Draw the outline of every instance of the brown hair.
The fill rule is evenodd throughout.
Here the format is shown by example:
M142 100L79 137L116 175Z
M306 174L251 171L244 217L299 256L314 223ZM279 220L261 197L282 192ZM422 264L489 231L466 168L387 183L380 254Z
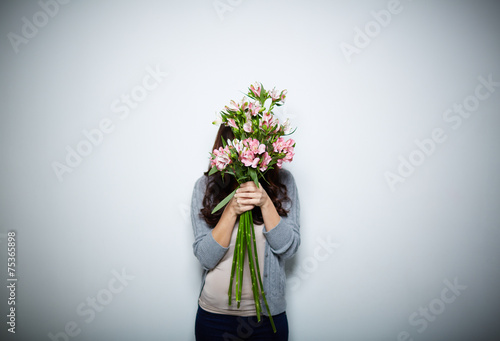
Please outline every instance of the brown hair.
M224 210L221 209L213 214L211 213L214 207L235 189L239 186L233 175L225 174L223 179L221 173L217 172L209 177L208 174L211 166L204 174L208 179L204 197L202 202L203 206L200 212L200 216L206 221L208 225L214 227L218 222ZM266 181L260 182L263 187L272 201L279 215L286 217L288 212L281 204L290 200L288 196L286 186L282 183L279 168L276 167L268 170L265 174ZM221 124L216 137L212 150L217 149L222 146L222 138L225 141L234 139L234 135L232 131L231 127ZM255 207L252 211L253 220L255 224L263 224L263 219L260 207Z

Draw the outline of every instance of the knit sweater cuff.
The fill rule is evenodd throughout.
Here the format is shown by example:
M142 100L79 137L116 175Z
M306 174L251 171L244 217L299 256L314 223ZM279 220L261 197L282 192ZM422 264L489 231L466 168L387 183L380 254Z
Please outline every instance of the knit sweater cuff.
M263 233L267 240L271 248L275 253L279 254L285 252L290 246L293 241L292 230L286 222L286 220L281 217L279 222L274 228L269 231L266 230L264 226Z
M210 264L210 268L216 267L215 266L225 254L230 247L224 247L219 244L214 238L211 232L210 232L205 241L205 245L203 245L204 252L208 263Z

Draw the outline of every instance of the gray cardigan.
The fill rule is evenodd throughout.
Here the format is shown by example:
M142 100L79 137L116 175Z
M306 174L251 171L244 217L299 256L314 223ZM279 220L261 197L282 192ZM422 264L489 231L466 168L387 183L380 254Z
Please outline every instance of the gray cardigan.
M297 189L294 178L289 171L281 169L282 182L286 185L290 202L284 203L284 208L289 210L288 217L282 217L277 226L268 232L263 226L263 233L266 240L263 279L264 290L272 316L284 312L286 308L285 293L285 260L292 257L296 252L300 243L300 226L299 222L300 206ZM212 236L212 229L200 215L200 211L206 187L207 177L203 176L197 180L194 187L191 205L191 217L195 240L193 244L193 250L204 270L200 292L201 294L207 273L217 265L229 248L222 247ZM262 300L263 314L268 315L264 305Z

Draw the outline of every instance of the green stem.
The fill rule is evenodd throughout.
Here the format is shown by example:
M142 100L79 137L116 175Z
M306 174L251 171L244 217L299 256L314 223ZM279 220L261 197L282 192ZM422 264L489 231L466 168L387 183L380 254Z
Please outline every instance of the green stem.
M228 293L228 305L232 305L232 297L233 281L236 267L237 259L237 253L239 237L239 230L238 230L236 239L235 243L235 247L233 253L233 257L231 271L229 288Z
M252 212L248 211L243 214L245 215L244 226L243 226L246 236L247 247L248 253L250 272L252 283L252 290L256 309L256 313L259 323L261 318L260 317L261 309L259 293L258 288L258 284L255 271L255 262L254 257L252 251L252 243L251 230L254 228L251 224L251 213ZM254 246L255 255L257 251Z
M257 251L256 244L255 234L252 215L250 215L250 223L253 242L254 247L255 251L255 255L257 272L258 277L261 290L261 292L265 305L266 309L268 313L269 317L274 333L276 333L276 328L269 308L265 294L263 284L261 277Z
M236 290L235 294L235 298L236 302L238 298L239 284L239 267L240 269L239 253L241 236L239 226L238 228L237 237L237 241L235 245L235 248L233 257L236 257L236 267L234 276L235 276L236 285L235 290ZM241 216L240 218L240 223L241 221Z
M242 220L240 215L240 223L238 229L239 229L238 233L240 234L240 240L238 252L238 261L239 281L240 285L237 290L237 294L236 299L238 309L240 306L242 292L243 280L243 271L244 261L246 242L246 237L244 232L244 228L240 225L242 225ZM243 225L244 227L244 222Z
M276 333L276 329L267 301L265 294L260 269L255 234L253 220L251 211L247 211L240 215L239 223L233 256L229 289L228 294L229 305L231 305L232 297L233 281L236 276L236 284L235 293L237 305L239 309L241 300L243 281L243 270L245 254L248 254L251 279L252 283L252 290L254 298L257 316L259 322L262 309L259 294L259 285L262 297L274 332ZM252 250L252 243L253 245L253 253ZM258 282L256 278L258 276Z

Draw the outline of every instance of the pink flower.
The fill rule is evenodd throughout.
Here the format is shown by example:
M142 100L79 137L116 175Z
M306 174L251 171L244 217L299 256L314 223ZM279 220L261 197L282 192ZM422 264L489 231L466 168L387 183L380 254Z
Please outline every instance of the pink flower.
M264 113L260 122L259 121L259 126L261 127L265 125L267 128L271 128L278 125L278 121L274 119L273 120L273 115L269 112L265 112L267 113Z
M264 144L259 144L257 151L258 154L260 154L264 153L266 148ZM257 141L256 139L255 141Z
M272 160L266 151L265 145L260 143L257 139L248 138L240 142L235 143L236 139L233 142L234 148L238 151L240 160L244 165L248 167L257 168L257 166L261 160L260 155L265 153L263 156L264 160L262 165L266 168L270 161Z
M236 123L234 119L228 119L228 122L227 122L229 126L233 128L238 129L238 125L237 127Z
M246 148L254 153L259 154L259 155L265 152L265 145L260 143L257 139L253 139L250 138L243 140L243 144Z
M272 159L266 151L262 156L262 159L259 170L264 171L267 169L267 165L272 161Z
M235 139L229 144L236 150L238 154L244 149L243 143L237 139Z
M274 152L281 153L282 153L286 146L285 145L285 140L283 137L279 137L276 142L273 143L274 151Z
M227 111L231 111L236 112L239 110L240 105L233 100L231 100L229 105L225 107Z
M288 139L290 140L287 140L285 144L287 148L293 148L295 144L295 141L292 139Z
M277 167L281 169L282 167L283 159L278 159L277 162Z
M243 126L243 130L248 133L251 133L253 131L252 128L252 123L251 121L247 121Z
M289 147L287 150L287 152L285 158L283 159L285 162L289 162L293 161L294 153L294 147Z
M278 100L280 99L280 95L276 89L274 87L270 92L269 90L269 94L271 97L273 102Z
M287 91L286 89L282 91L281 94L281 101L284 103L286 95L287 95Z
M254 103L249 103L249 109L252 116L256 116L261 108L260 103L258 102L252 102Z
M249 103L246 99L246 97L243 97L240 104L240 108L242 111L246 111L248 109Z
M249 167L256 168L260 158L254 156L256 155L250 150L244 150L240 155L240 159L245 166Z
M261 89L261 85L259 83L255 82L254 84L250 86L250 90L254 93L256 97L260 97Z
M216 166L219 171L223 170L232 162L230 158L230 151L228 146L224 147L226 148L219 147L219 149L214 149L213 154L214 155L211 160L211 167Z
M290 162L293 160L294 154L294 149L295 141L292 139L286 140L282 137L280 137L277 141L273 143L274 151L281 154L284 153L285 155L283 158L278 160L277 164L280 169L281 167L283 162Z

